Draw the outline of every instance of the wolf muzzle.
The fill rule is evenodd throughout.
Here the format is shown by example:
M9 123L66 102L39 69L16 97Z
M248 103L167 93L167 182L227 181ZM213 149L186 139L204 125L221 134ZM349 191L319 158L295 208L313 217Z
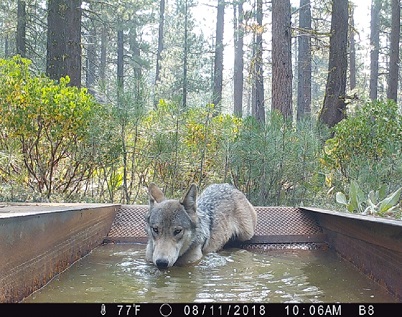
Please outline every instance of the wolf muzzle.
M157 259L155 262L156 266L160 269L164 269L168 268L169 264L169 261L166 259L160 258L162 259Z

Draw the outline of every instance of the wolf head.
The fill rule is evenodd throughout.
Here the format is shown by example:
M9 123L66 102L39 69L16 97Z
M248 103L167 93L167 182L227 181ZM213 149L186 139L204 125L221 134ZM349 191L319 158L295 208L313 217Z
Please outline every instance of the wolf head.
M149 212L145 215L146 225L146 230L148 234L148 242L146 254L147 260L152 262L159 268L165 268L173 266L176 262L178 258L188 250L195 240L196 229L198 220L196 209L196 201L197 187L193 183L182 200L166 199L162 191L153 183L148 187L149 195Z

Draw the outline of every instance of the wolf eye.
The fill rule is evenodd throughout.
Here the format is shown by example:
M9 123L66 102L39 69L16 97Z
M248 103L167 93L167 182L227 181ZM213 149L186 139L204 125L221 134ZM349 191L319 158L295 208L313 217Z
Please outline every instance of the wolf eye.
M175 236L181 233L182 231L182 229L176 229L174 232L174 234Z
M159 233L158 227L152 227L153 232L157 234Z

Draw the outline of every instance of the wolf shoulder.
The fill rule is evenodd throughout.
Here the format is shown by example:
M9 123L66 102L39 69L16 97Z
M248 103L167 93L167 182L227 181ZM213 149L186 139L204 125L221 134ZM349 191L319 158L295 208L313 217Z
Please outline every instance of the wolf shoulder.
M197 214L204 219L209 219L210 226L217 221L233 221L237 223L247 219L247 222L250 222L250 230L255 228L257 220L257 215L254 208L247 198L244 193L237 189L232 185L225 183L221 184L213 184L205 188L197 201Z
M230 205L234 203L240 199L246 199L246 196L239 190L234 187L234 186L227 183L222 183L218 184L214 184L210 185L203 190L198 199L197 204L197 208L203 211L212 210L220 206L225 205Z

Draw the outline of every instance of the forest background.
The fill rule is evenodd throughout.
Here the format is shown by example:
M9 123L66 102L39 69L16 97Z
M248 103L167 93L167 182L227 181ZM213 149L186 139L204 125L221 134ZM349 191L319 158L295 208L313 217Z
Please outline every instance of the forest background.
M179 197L191 182L202 188L213 182L230 182L244 192L254 205L310 205L335 209L345 208L352 212L401 217L400 200L402 177L402 140L400 46L400 0L340 1L186 0L122 0L116 1L46 0L4 1L0 5L0 201L50 201L147 203L146 185L156 181L170 197Z

